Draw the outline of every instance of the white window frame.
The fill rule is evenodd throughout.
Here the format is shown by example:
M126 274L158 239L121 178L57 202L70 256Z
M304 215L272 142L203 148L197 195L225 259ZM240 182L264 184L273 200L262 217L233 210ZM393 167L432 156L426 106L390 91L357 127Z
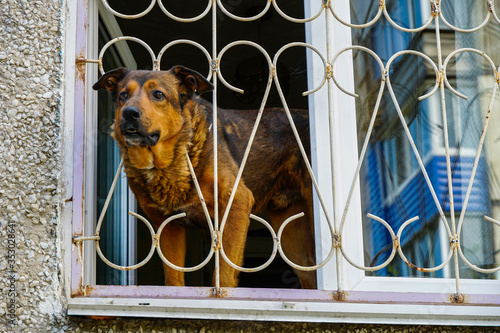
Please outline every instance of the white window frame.
M68 315L89 315L190 318L338 322L427 324L500 325L500 295L491 291L500 290L500 281L460 280L462 293L467 296L463 304L453 303L455 280L445 279L369 277L342 259L342 289L345 293L337 293L338 282L334 258L318 272L318 290L307 294L297 290L286 291L264 290L268 298L243 288L228 289L225 298L214 298L208 288L184 287L156 287L145 288L144 298L130 297L135 292L133 286L122 287L125 295L129 289L129 297L106 297L104 287L100 297L85 297L86 290L81 290L78 270L82 269L81 254L72 241L77 236L84 236L81 224L75 222L84 219L85 209L82 205L84 195L84 151L91 144L80 125L92 110L91 95L87 90L96 70L86 70L85 59L93 59L86 48L87 42L81 33L82 27L92 28L87 12L96 12L94 0L68 0L66 17L64 90L63 111L64 140L63 151L64 164L63 181L66 200L62 210L65 281L68 300ZM321 90L311 97L310 104L315 110L329 110L320 94L332 93L334 115L336 172L338 183L337 206L343 208L350 185L349 174L353 174L357 161L357 139L355 129L354 99L332 86ZM331 17L330 31L335 41L335 49L327 50L321 44L326 39L325 23L318 19L310 24L307 33L308 42L326 54L333 55L351 43L350 29ZM320 184L331 182L330 151L319 143L323 134L329 132L326 122L313 117L311 125L317 136L312 138L312 154L325 158L314 165ZM344 233L362 240L359 189L351 204L349 220ZM357 264L363 265L362 242L349 242L344 240L346 251ZM352 64L336 68L338 76L346 79L341 84L348 89L353 87ZM322 241L331 238L323 218L315 215L316 230ZM336 1L334 5L340 17L349 18L349 3ZM309 81L314 85L322 79L323 72L311 70ZM321 189L326 202L333 202L331 184ZM322 259L326 252L318 245L317 256ZM280 298L273 297L273 293L278 293ZM312 69L319 65L312 62ZM255 299L250 295L260 295ZM321 27L317 32L315 26Z
M96 43L91 43L90 40L95 41L98 39L99 15L106 26L112 39L123 35L115 18L110 12L105 10L102 2L89 1L89 13L96 12L98 15L89 15L88 33L89 41L87 45L87 50L90 57L97 58L99 50L96 47ZM85 114L85 122L88 129L86 133L87 137L86 142L97 142L97 138L98 114L91 110L97 110L97 97L92 89L90 84L88 84L86 93L87 105L88 108ZM86 164L85 162L85 179L93 180L94 183L85 186L85 198L96 198L96 171L97 150L94 145L88 143L85 147ZM85 265L90 268L84 271L84 283L88 285L92 285L96 284L96 247L94 243L88 242L84 248L85 253L84 257L89 258L91 263ZM85 220L86 228L89 232L88 235L92 235L94 231L95 222L99 217L99 213L95 206L95 200L85 200ZM117 51L127 68L134 69L138 66L127 44L125 43L116 43ZM128 249L129 255L127 259L127 265L132 265L135 263L136 255L135 239L133 237L128 244ZM131 190L127 189L126 196L122 196L122 201L127 201L128 205L132 211L136 211L137 203ZM123 220L128 220L127 228L129 233L135 233L137 226L137 222L135 217L128 215L124 212ZM97 68L86 68L87 82L96 82L98 79L98 73ZM136 271L133 270L128 272L128 279L131 284L136 278ZM118 179L123 188L128 188L126 176Z

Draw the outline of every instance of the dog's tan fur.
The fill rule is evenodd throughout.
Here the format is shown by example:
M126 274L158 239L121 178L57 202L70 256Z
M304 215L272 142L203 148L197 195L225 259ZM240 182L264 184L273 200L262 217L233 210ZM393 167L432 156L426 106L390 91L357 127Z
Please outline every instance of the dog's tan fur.
M191 224L202 226L207 224L189 169L185 154L190 157L209 211L212 217L214 212L214 172L212 111L211 104L198 97L195 92L201 93L212 90L212 85L199 73L181 66L177 66L168 71L131 71L122 68L108 72L100 78L93 89L108 89L116 103L116 115L113 136L120 148L129 184L139 203L156 228L170 215L177 212L184 212L188 215L182 222L169 223L160 236L160 246L167 259L179 266L184 266L186 248L185 227ZM296 213L305 212L305 217L293 222L285 228L281 241L286 256L299 265L309 266L315 263L311 200L312 195L309 176L287 119L282 110L274 109L265 111L242 178L237 190L222 237L224 250L229 259L237 265L243 265L244 248L249 224L249 215L267 209L272 226L276 231L285 219ZM218 163L219 217L223 216L256 116L256 111L242 111L218 109ZM236 287L238 282L238 273L221 258L220 276L221 286ZM308 147L308 112L295 110L293 116L304 144ZM184 274L164 265L166 285L184 285ZM314 272L296 271L303 288L316 288L316 281Z

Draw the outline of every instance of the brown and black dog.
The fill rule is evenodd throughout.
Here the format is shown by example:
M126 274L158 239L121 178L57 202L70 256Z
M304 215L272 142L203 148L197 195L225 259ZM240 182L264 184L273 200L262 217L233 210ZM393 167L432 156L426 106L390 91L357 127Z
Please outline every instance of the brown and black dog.
M209 211L213 218L214 206L214 173L212 111L212 104L195 95L213 90L213 85L197 72L182 66L176 66L167 71L134 71L123 68L113 70L103 75L93 86L95 90L104 88L110 92L116 104L116 116L112 135L120 147L129 184L140 205L154 225L158 227L172 213L185 212L187 216L181 222L168 224L160 236L160 246L165 257L178 266L184 266L186 247L185 227L191 224L203 226L207 224L189 169L186 157L186 152L192 163ZM285 113L279 109L265 110L254 142L223 231L222 242L226 254L233 263L242 267L246 237L250 221L249 215L267 209L271 225L277 231L285 219L300 212L304 212L306 216L293 222L285 228L280 241L288 258L299 265L310 266L315 264L314 242L312 220L312 198L311 181ZM219 217L225 211L253 125L258 112L218 109L217 131L218 135L218 173ZM309 149L308 111L293 110L292 116L304 144ZM238 282L238 272L220 258L220 286L235 287ZM164 265L166 285L184 286L184 274ZM315 273L295 270L303 288L316 288Z

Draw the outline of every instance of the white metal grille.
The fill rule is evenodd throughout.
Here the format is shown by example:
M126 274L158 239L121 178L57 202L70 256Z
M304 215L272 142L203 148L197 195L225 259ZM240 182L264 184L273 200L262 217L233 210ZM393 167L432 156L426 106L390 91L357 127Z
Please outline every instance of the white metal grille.
M156 55L146 43L138 38L123 36L109 41L100 51L98 59L78 59L87 63L97 63L104 74L102 63L103 55L110 46L120 41L126 40L140 43L150 54L154 70L159 70L163 53L176 44L188 44L196 47L205 55L210 69L208 79L213 81L215 87L213 95L214 113L214 122L217 122L217 82L236 92L243 91L227 82L219 66L227 50L239 45L248 45L260 51L267 61L269 68L266 90L254 128L227 207L222 217L218 216L217 202L214 211L215 217L211 219L208 210L204 207L208 227L212 236L212 246L210 252L203 262L193 267L179 267L168 261L161 252L159 245L159 236L163 228L172 221L183 216L182 214L169 217L156 232L147 219L134 213L130 213L147 225L151 235L152 245L148 255L142 262L132 266L119 266L106 259L99 247L100 231L107 204L101 213L94 236L86 237L75 235L74 242L80 255L83 242L92 241L96 243L98 255L111 267L121 270L131 270L141 267L149 260L156 250L164 263L177 270L187 272L202 268L215 256L217 272L219 255L231 266L239 271L252 272L264 269L272 262L278 252L289 265L300 270L317 270L333 259L337 264L337 293L343 293L340 262L342 257L359 270L374 271L384 268L398 255L411 267L415 267L406 257L400 244L401 235L409 225L418 221L417 215L404 222L398 230L394 230L389 223L371 213L370 218L382 224L389 232L393 241L391 254L385 262L374 267L367 267L350 258L344 248L349 239L343 236L347 215L359 178L360 170L365 158L368 145L379 110L381 100L386 89L394 104L406 137L439 212L440 220L448 236L450 247L446 260L435 267L418 267L420 271L429 272L437 271L448 265L455 265L455 297L451 302L462 302L458 264L460 259L475 272L490 273L499 271L500 267L485 269L472 264L462 252L460 236L473 182L475 178L497 90L500 83L500 69L487 54L478 49L468 48L457 49L443 59L441 41L441 24L458 33L470 33L480 30L490 21L500 22L492 0L484 1L489 10L483 22L475 28L465 29L450 24L441 9L442 1L429 1L431 15L422 26L414 29L405 28L394 22L389 14L384 0L378 0L378 12L371 21L361 24L352 24L340 18L330 0L325 0L318 12L307 18L292 18L282 11L278 0L269 0L260 13L252 17L242 17L232 14L220 0L209 0L205 9L199 16L188 18L177 17L167 10L161 0L153 0L147 9L135 15L125 15L114 10L106 0L101 0L105 8L115 16L131 20L144 16L152 10L156 3L165 14L165 18L181 22L195 22L212 14L212 50L208 50L194 40L176 40L169 43ZM280 241L283 228L301 215L290 216L276 234L268 222L257 216L250 217L267 227L273 239L273 250L269 259L262 266L250 268L240 267L230 261L225 254L221 239L229 211L247 159L262 114L272 85L276 86L305 161L307 156L295 127L277 75L277 64L282 52L293 47L306 48L317 54L323 63L324 71L323 79L320 85L304 93L304 95L313 94L324 86L328 86L328 102L330 116L334 111L331 91L335 86L349 96L358 97L338 83L336 76L337 61L342 54L354 50L360 50L372 56L383 74L375 106L369 111L371 118L360 154L345 206L341 208L334 198L334 214L330 216L311 165L307 164L319 201L328 222L332 245L326 258L315 266L305 267L295 264L285 256ZM491 67L492 94L488 109L485 114L482 131L464 201L457 222L455 218L454 199L446 113L445 89L464 99L468 98L454 89L447 78L447 70L453 57L466 52L473 52L483 57ZM444 131L445 150L448 178L450 217L446 217L441 203L436 196L435 186L428 175L419 151L415 144L391 84L390 66L397 58L409 54L415 55L422 58L434 72L435 82L433 89L417 99L422 100L434 94L440 94ZM238 41L228 44L217 52L217 8L231 19L241 21L255 21L273 10L286 20L302 24L314 21L323 15L327 20L326 32L327 54L323 53L312 45L300 42L286 44L276 54L271 55L257 43L248 41ZM434 24L438 59L436 64L427 54L411 50L396 52L385 64L375 52L363 46L354 45L331 55L333 39L329 25L332 18L353 29L367 28L384 19L397 29L407 33L419 32ZM108 203L123 165L119 166L108 199ZM191 164L190 168L200 198L203 198ZM500 222L485 215L485 220L500 227ZM336 176L332 182L334 197L338 193ZM217 156L217 131L214 131L214 151ZM334 131L333 116L329 117L330 133ZM217 198L217 174L215 174L214 198ZM334 176L337 162L332 158L331 165ZM329 140L331 149L336 146L333 135ZM216 289L218 294L219 280L216 274ZM217 171L217 157L213 163ZM83 262L81 256L76 260Z

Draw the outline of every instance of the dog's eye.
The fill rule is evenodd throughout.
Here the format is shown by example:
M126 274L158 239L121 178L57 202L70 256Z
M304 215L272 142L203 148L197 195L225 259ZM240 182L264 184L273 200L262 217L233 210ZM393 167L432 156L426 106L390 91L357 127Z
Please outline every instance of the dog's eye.
M124 92L123 92L121 93L120 93L119 97L121 101L125 101L128 100L129 96L128 93Z
M165 98L165 94L164 96L163 92L157 90L153 92L153 97L157 100L163 100Z

